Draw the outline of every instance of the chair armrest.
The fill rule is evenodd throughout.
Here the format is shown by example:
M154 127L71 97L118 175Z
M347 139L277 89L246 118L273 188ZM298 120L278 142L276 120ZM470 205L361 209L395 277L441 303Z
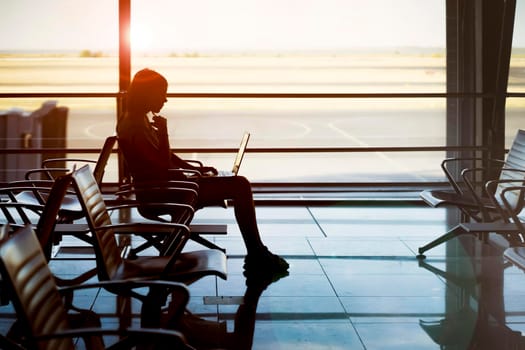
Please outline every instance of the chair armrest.
M525 234L525 227L518 215L522 211L523 207L525 190L524 184L519 186L509 186L503 189L499 193L500 200L505 209L505 213L507 218L511 218L513 222L517 225L520 231ZM509 196L508 192L513 192L515 198L518 191L517 200L512 202L509 199L510 195Z
M23 192L32 192L35 198L40 204L44 205L46 201L42 194L51 192L52 181L48 183L44 183L45 186L41 186L40 180L39 183L32 186L27 184L31 184L31 182L24 183L20 182L8 184L8 187L4 187L0 188L0 194L8 198L12 202L17 202L24 203L26 202L21 202L17 196L19 194ZM36 203L25 203L27 204L34 204Z
M0 206L4 208L9 208L7 207L16 208L26 208L32 210L40 210L44 208L44 205L31 203L15 202L0 202Z
M508 222L508 218L509 216L505 207L505 205L501 200L502 191L507 188L512 187L517 187L525 185L525 179L505 179L499 180L491 180L486 182L485 187L485 191L487 195L490 199L493 204L498 210L500 214L504 221ZM516 202L514 211L516 210L520 211L523 205L523 202ZM514 171L525 174L525 170L513 169L505 169L505 171ZM521 200L523 201L523 197Z
M133 203L126 203L115 205L107 206L107 211L117 211L125 209L136 209L140 211L148 210L146 209L151 208L156 210L163 209L168 213L174 210L182 210L190 214L192 217L195 211L193 206L188 204L182 203L157 203L153 202L143 203L138 203L135 199Z
M35 200L40 204L44 205L46 201L44 194L50 193L54 181L50 180L22 180L8 183L7 186L0 188L0 197L8 198L12 202L18 202L28 204L36 204L33 202L24 202L20 200L19 195L25 192L32 192ZM75 191L69 190L65 193L74 195Z
M66 174L71 171L70 169L66 168L34 168L36 169L31 169L25 172L25 179L28 180L38 180L31 178L36 174L43 174L49 180L53 180L57 178L57 176L65 175Z
M41 166L42 164L42 168L46 168L49 164L61 162L79 162L96 164L97 162L96 160L80 158L50 158L42 161Z
M480 193L476 192L473 182L471 180L474 174L482 171L486 171L488 169L485 167L478 167L476 168L466 168L461 171L461 176L473 198L481 205L482 204L481 199ZM508 168L503 167L499 169L502 173L503 171L510 172L525 172L525 170L520 169ZM487 187L485 182L485 193L488 188L492 188L492 186ZM511 181L516 181L515 179ZM491 181L493 180L489 180L489 182ZM498 181L500 180L495 180Z
M47 187L51 188L54 183L55 179L25 179L23 180L17 180L9 182L2 187L2 189L6 189L16 187L27 187L32 186Z
M121 234L139 234L143 235L148 234L170 234L177 230L182 230L184 239L189 239L191 232L188 226L184 224L179 223L163 222L136 222L132 223L120 223L108 225L104 225L96 227L95 230L111 229L115 232Z
M442 161L442 167L447 167L448 163L462 161L480 161L484 160L495 163L500 164L504 164L505 162L504 160L500 159L495 159L491 158L485 159L481 157L454 157L452 158L447 158Z
M197 165L197 167L202 167L204 166L202 162L198 160L188 159L184 159L184 161L191 164L192 163Z
M144 181L136 182L125 184L120 185L119 190L122 191L133 190L138 187L139 189L143 187L145 188L154 187L161 187L186 188L188 189L199 190L199 184L193 181L175 180L168 180L166 181Z
M164 248L160 251L161 255L170 255L170 260L166 263L165 270L169 270L171 266L175 264L186 243L187 243L191 236L191 231L188 225L182 223L149 221L147 222L120 223L96 227L95 230L102 230L110 228L116 233L127 234L134 234L144 236L150 234L157 235L162 234L166 234L169 239ZM175 235L171 234L177 231ZM188 224L189 222L190 218L188 218Z
M159 216L176 214L177 206L188 205L192 207L191 216L193 216L198 200L198 193L195 189L189 188L158 186L156 182L154 187L153 185L139 188L133 188L129 190L118 191L117 195L117 199L110 200L108 203L108 210L117 209L125 205L129 208L136 208L143 217L154 220L165 221ZM172 217L172 220L177 218ZM173 184L173 182L168 183Z
M0 211L2 215L6 222L10 224L11 227L22 227L28 224L33 224L32 220L29 217L24 211L29 210L33 212L39 216L44 209L44 205L13 202L0 202Z
M472 175L487 169L484 168L466 168L461 171L461 177L467 188L471 196L480 207L480 210L483 206L480 194L476 192L473 181L470 179L474 176Z
M186 177L193 177L197 178L202 176L202 173L196 169L174 168L168 169L169 173L177 173L181 174Z
M449 182L458 194L463 194L461 187L456 179L453 175L449 168L450 164L455 162L474 161L480 161L484 159L480 157L456 157L454 158L447 158L442 161L441 166L442 169ZM495 163L499 165L503 165L505 161L498 159L488 159L488 161Z
M186 185L183 183L176 183L170 182L168 183L149 183L149 186L145 185L141 185L140 187L130 187L126 189L120 189L114 193L115 196L120 197L129 198L136 197L137 193L145 192L158 191L171 191L186 194L196 198L198 194L197 190L192 186L184 187Z

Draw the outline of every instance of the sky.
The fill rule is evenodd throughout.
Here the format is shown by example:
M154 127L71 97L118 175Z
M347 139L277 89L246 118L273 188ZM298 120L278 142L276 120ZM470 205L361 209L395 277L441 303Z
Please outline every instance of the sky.
M175 52L217 50L234 51L269 50L273 51L294 50L345 50L364 47L398 47L405 46L428 47L445 47L445 0L177 0L132 0L132 46L133 50ZM0 0L0 50L4 51L29 49L34 50L116 50L118 43L118 0ZM525 47L525 30L518 25L519 35Z

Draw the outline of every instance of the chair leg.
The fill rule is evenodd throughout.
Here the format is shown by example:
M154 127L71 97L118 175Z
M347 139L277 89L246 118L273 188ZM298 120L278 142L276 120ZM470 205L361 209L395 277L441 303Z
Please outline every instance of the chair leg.
M468 233L462 228L458 225L453 228L449 231L436 239L427 244L423 246L418 248L418 253L417 258L419 259L423 259L427 257L423 253L445 242L462 234Z
M226 249L223 248L204 238L198 234L196 234L192 232L190 238L192 240L208 248L215 249L217 249L225 253L226 253Z

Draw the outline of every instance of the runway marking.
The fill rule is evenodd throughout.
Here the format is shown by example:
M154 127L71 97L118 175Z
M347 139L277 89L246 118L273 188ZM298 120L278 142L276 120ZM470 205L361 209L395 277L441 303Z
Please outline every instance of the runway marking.
M104 139L109 136L114 134L115 132L114 130L106 135L101 136L97 135L97 134L94 129L99 127L103 125L109 124L110 128L114 129L114 123L112 122L102 122L94 124L93 124L85 128L84 133L89 137L93 139L103 140Z
M351 140L357 144L364 147L369 147L371 146L361 141L357 138L336 126L335 123L330 122L332 123L328 123L328 127L334 131L340 134L344 137ZM380 158L389 163L400 171L405 172L411 173L410 169L403 166L389 157L383 152L373 152ZM424 180L424 177L416 174L415 176L420 180Z

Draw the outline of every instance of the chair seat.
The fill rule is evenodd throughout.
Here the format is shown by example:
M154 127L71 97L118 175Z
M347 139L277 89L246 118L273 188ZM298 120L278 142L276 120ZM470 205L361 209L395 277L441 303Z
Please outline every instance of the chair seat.
M453 191L449 191L443 190L444 191L434 190L425 190L420 193L420 198L427 204L435 208L442 206L448 205L456 207L458 206L470 208L475 208L479 207L479 206L474 199L469 199L469 197L465 195L461 195ZM489 209L494 207L488 199L482 203Z
M73 195L65 195L61 205L60 214L62 217L66 217L72 221L76 219L80 218L84 215L83 210L79 201L77 197ZM16 197L17 202L28 204L42 204L37 197L34 192L28 191L24 191L17 194ZM47 194L43 193L39 193L44 201L47 201Z
M213 249L181 253L173 267L167 271L165 269L171 257L169 256L140 256L135 259L125 259L115 275L112 279L123 279L148 277L146 279L157 279L161 277L167 279L179 282L190 283L202 277L210 275L218 276L223 279L227 279L226 255L221 251Z
M504 257L507 259L516 266L523 270L525 270L525 247L523 246L518 246L516 247L512 247L505 249L504 253Z

